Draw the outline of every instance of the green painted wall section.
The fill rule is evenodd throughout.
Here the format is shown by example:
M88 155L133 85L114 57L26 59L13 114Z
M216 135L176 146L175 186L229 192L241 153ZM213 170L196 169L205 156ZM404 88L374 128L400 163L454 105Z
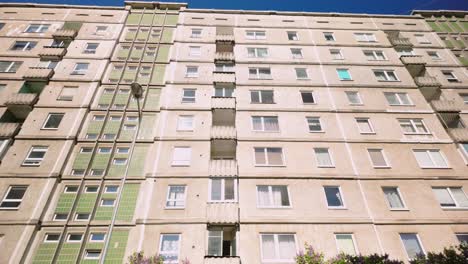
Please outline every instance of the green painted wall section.
M52 260L56 250L57 250L58 244L59 243L46 243L42 242L39 246L33 259L32 263L35 264L48 264L52 263Z
M142 118L142 125L139 131L138 139L145 139L150 140L154 138L153 134L155 126L155 123L157 116L156 114L144 114Z
M103 121L90 121L90 122L87 129L87 133L90 134L99 134L101 132L102 128L102 127L104 123ZM106 104L110 104L110 100L108 103L104 103Z
M118 209L117 212L116 220L123 221L132 221L136 205L136 202L138 195L140 184L125 184L122 193L120 204Z
M445 43L448 48L454 48L454 47L453 43L449 40L444 40Z
M117 57L118 59L122 59L123 60L127 58L129 53L129 49L122 49L122 47L120 47L117 53Z
M96 213L94 217L94 220L111 220L114 208L114 207L105 206L101 206L100 203L102 202L99 202L99 204L96 210ZM106 194L104 193L101 197L101 199L105 199L109 198L116 199L117 195L115 194Z
M77 195L76 193L62 193L59 198L55 211L55 213L70 213L72 207Z
M73 169L83 169L83 170L87 169L87 167L91 159L92 153L78 153L73 164ZM88 133L90 133L89 131L88 129Z
M113 96L113 93L102 93L99 99L98 104L110 104L112 100Z
M443 32L453 32L452 28L449 26L447 22L438 22Z
M94 158L93 161L92 165L92 169L100 169L105 170L108 164L111 154L109 153L97 153Z
M104 247L104 243L102 241L101 243L91 242L88 241L85 246L85 250L92 249L101 249L101 251ZM85 264L95 264L99 263L99 260L86 260L82 258L80 262L80 263Z
M169 62L169 57L170 45L160 45L159 48L156 60L156 62Z
M160 85L164 84L165 74L166 65L155 65L154 68L152 77L151 82L153 84Z
M165 25L172 26L173 26L177 25L178 19L178 15L172 14L167 14L166 18Z
M140 177L142 176L146 159L148 148L148 146L144 145L136 145L134 151L132 158L130 162L128 174L129 177L135 176Z
M162 35L161 40L161 42L168 43L172 43L173 41L173 37L174 29L172 28L165 28Z
M131 121L125 120L124 123L124 125L121 131L120 132L119 139L126 140L132 140L135 134L137 127L138 121ZM131 130L132 129L124 129L125 125L135 125L135 129Z
M427 22L432 29L438 32L442 32L441 28L439 27L435 21L427 21Z
M128 237L129 231L125 230L114 230L111 235L110 240L108 251L105 259L104 263L109 264L120 264L124 261L125 251L127 244Z
M451 21L450 24L450 25L455 31L460 32L464 32L462 27L455 21Z
M79 198L76 209L76 213L90 213L93 211L98 194L96 193L82 193Z
M127 31L125 35L125 40L130 41L134 39L136 35L136 32L132 31L134 32L130 31Z
M105 127L103 131L103 133L107 134L109 133L118 135L116 134L119 132L121 123L123 121L114 121L108 120ZM126 101L125 103L122 104L126 104ZM118 102L113 102L116 103Z
M468 58L462 57L457 58L459 59L459 60L464 66L468 66Z
M144 108L147 110L159 110L159 105L160 99L161 89L149 89L146 100Z
M459 23L461 24L464 29L465 32L468 32L468 21L460 21Z
M76 263L78 256L81 244L82 243L64 243L60 251L57 259L57 263L64 264L72 264Z
M115 104L120 104L127 105L128 99L130 95L130 93L119 93L115 96L114 103Z

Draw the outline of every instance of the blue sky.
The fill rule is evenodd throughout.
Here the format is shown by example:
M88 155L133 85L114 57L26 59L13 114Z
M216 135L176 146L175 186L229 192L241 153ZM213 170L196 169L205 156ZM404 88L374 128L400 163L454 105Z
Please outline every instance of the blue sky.
M414 9L422 9L431 10L435 9L468 10L468 0L185 0L173 0L170 2L188 2L190 8L205 8L228 9L265 10L302 11L319 12L332 12L355 13L388 14L408 14ZM95 5L107 5L118 6L123 5L124 0L8 0L0 0L0 2L27 2L57 4L72 4Z

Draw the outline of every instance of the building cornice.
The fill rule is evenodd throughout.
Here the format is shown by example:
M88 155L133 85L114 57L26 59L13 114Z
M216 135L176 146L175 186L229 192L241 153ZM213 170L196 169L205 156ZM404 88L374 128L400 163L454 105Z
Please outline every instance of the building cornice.
M50 4L28 3L20 3L11 2L7 3L0 3L0 7L20 7L25 8L23 7L36 8L51 8L58 9L56 8L71 9L69 8L78 9L85 9L106 10L120 10L124 11L126 7L122 6L99 6L83 5L79 5L57 4Z

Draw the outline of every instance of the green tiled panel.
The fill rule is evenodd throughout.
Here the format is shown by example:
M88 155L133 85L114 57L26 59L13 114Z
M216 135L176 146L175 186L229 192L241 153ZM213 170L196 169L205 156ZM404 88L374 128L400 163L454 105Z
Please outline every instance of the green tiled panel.
M120 71L118 70L112 70L109 76L109 79L120 79L120 77L122 73L121 69Z
M442 32L441 28L438 25L435 21L427 21L427 22L432 29L438 32Z
M166 66L164 65L155 65L153 71L152 80L151 78L151 83L156 84L163 84L164 79L165 71Z
M165 25L176 25L178 21L178 15L176 15L168 14L166 17Z
M463 30L457 22L453 21L452 22L451 20L450 25L455 31L459 32L463 32Z
M90 249L101 249L101 251L104 247L104 243L95 243L87 242L85 248L85 250ZM86 260L82 258L80 262L80 263L85 264L95 264L99 263L99 260Z
M112 218L113 211L114 207L105 207L98 205L94 219L95 220L111 220ZM106 198L112 198L116 199L117 195L115 194L103 194L101 197L101 199ZM98 243L93 243L96 244L100 244ZM121 166L124 167L126 166Z
M156 14L153 21L153 25L156 26L161 26L163 24L164 18L164 14Z
M100 133L101 130L104 123L103 121L90 121L87 131L87 133L96 133L96 134ZM104 103L98 102L101 104L108 104L111 102L107 103ZM79 154L82 155L86 155L84 154Z
M123 74L123 79L125 80L129 79L127 80L134 80L136 75L136 71L125 71L124 76Z
M143 54L143 49L139 50L133 49L131 53L131 57L132 59L136 58L136 59L140 60Z
M160 45L159 48L156 60L156 62L168 62L169 60L169 55L170 45Z
M145 105L145 109L150 110L159 110L159 105L161 89L149 89L146 100Z
M141 25L151 25L153 17L153 15L151 14L143 14L143 19L142 17Z
M58 245L58 243L41 243L36 253L32 262L34 264L47 264L52 263L52 261L53 257Z
M73 204L74 201L76 197L76 193L62 193L57 203L56 210L55 208L55 213L68 213L71 211Z
M110 104L110 101L111 103L113 97L113 93L104 93L100 96L98 104Z
M134 25L138 24L140 20L141 14L133 13L134 14L130 14L127 18L126 24Z
M109 172L106 174L110 177L115 176L123 176L125 172L126 165L117 165L111 164L109 168Z
M125 130L123 127L122 130L120 132L119 139L125 140L129 140L133 139L133 137L135 133L136 130ZM123 124L133 124L137 125L137 122L126 122Z
M86 169L91 159L92 154L90 153L78 153L73 164L73 169ZM88 129L88 132L90 132L90 129Z
M108 121L104 129L104 133L112 133L117 134L120 129L120 125L121 121ZM98 154L101 155L103 154Z
M149 31L148 32L144 32L140 30L138 33L137 38L137 40L142 41L144 41L148 39Z
M133 40L135 38L136 34L136 32L132 32L128 31L127 32L125 36L125 40L130 41L128 40Z
M117 210L117 213L116 220L126 221L130 221L133 219L133 215L135 210L136 202L138 195L140 184L125 184L122 193L120 204Z
M82 193L80 197L79 198L76 209L77 214L78 213L91 213L94 208L97 197L98 196L97 193Z
M460 57L458 58L461 63L465 66L468 66L468 58Z
M439 22L439 24L441 27L443 32L453 32L453 31L450 27L447 22Z
M126 93L121 93L117 94L114 100L114 104L122 104L126 105L128 101L128 99L130 95L129 93L125 94Z
M459 23L463 26L464 30L464 32L468 32L468 21L460 21Z
M129 51L128 49L124 50L126 49L119 49L118 54L117 52L117 57L120 58L124 58L126 59L128 57Z
M156 114L147 114L142 117L142 126L140 129L138 137L140 139L151 139L155 136L153 136L153 132L155 125L155 121L157 117Z
M57 263L64 264L68 263L72 264L76 263L77 258L79 253L81 243L64 243L61 249L57 259Z
M454 47L453 43L449 40L446 40L444 41L445 43L448 48L454 48Z
M465 46L464 42L461 40L456 40L452 41L454 42L456 47L460 48L464 48Z
M162 35L161 42L170 43L172 43L172 38L174 30L173 28L165 28Z
M95 259L97 260L89 259L83 259L79 262L82 264L98 264L99 262L99 260Z
M113 231L110 238L108 251L106 257L104 261L104 263L109 264L121 264L124 260L126 245L127 245L128 235L129 232L125 230L116 230L114 231Z
M109 154L98 154L100 153L96 154L93 160L92 169L106 169L107 166L111 155Z

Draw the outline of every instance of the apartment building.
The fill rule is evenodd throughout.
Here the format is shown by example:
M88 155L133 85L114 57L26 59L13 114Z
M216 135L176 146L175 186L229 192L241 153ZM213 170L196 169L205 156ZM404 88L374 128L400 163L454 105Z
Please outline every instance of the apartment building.
M437 32L441 40L445 43L446 47L450 48L463 66L468 66L468 38L467 34L468 30L468 12L464 11L436 10L438 11L420 10L416 10L411 13L414 15L420 15L425 18L427 23L433 30Z
M294 263L294 257L307 243L330 257L342 252L353 254L389 253L391 257L407 261L417 255L468 240L468 128L468 72L421 15L408 16L192 9L181 3L126 2L124 7L105 7L25 4L0 4L0 128L1 152L0 177L0 263L125 263L128 256L142 250L147 255L161 254L167 263L180 263L187 258L192 264L271 263Z

